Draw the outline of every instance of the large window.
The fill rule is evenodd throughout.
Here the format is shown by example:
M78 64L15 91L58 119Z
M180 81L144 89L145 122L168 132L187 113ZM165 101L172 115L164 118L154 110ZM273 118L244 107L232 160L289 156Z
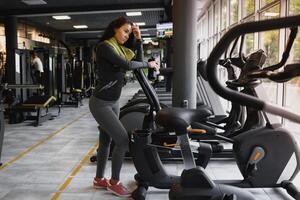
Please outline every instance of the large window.
M200 49L201 47L200 52L200 58L205 59L207 58L208 54L208 48L207 41L205 40L201 43L199 44L201 45Z
M291 51L290 58L291 62L298 62L299 64L300 60L300 36L298 31L298 34L295 40ZM300 27L297 28L300 30Z
M279 84L268 80L263 80L263 85L266 96L268 98L267 101L272 103L274 104L278 104L278 90Z
M300 60L300 36L299 33L296 39L295 39L291 55L292 60L296 62L299 62ZM300 27L299 28L300 30Z
M214 46L214 45L213 41L214 43L213 38L210 38L209 41L209 52L208 53L209 55L212 50Z
M300 1L298 0L290 0L289 7L289 15L295 15L300 14Z
M261 0L261 7L263 7L277 0Z
M238 22L238 9L239 5L238 4L238 0L230 0L230 25L234 24Z
M285 107L289 108L295 112L300 113L300 106L297 106L300 98L300 77L297 77L286 83L285 86L286 90L285 95ZM299 63L300 61L300 39L299 32L294 42L292 50L290 57L290 62L293 63ZM300 1L298 0L290 0L289 9L289 15L293 15L300 14ZM300 125L296 123L286 120L285 125L291 129L294 130L300 130Z
M246 34L244 40L244 51L245 55L247 55L253 52L254 51L255 41L254 33L249 33L251 34ZM254 21L255 19L255 17L253 16L249 17L244 21L247 22Z
M222 30L226 28L227 26L227 11L228 13L227 4L227 0L222 0L222 5L221 3L222 7L222 11L221 9L222 13L221 24L221 28Z
M214 18L213 11L213 7L212 5L208 12L209 18L209 24L208 22L209 30L209 53L210 53L214 46L213 36L214 32L213 34L214 26Z
M286 83L285 84L286 91L285 94L285 107L286 107L294 112L299 113L300 113L299 98L300 100L300 78L298 77L297 77ZM297 130L298 133L300 133L300 125L296 123L292 122L288 120L285 120L285 125L293 130Z
M219 26L220 27L219 23L220 21L220 6L219 2L216 2L214 5L214 32L213 45L215 46L217 44L218 38L218 34L220 30Z
M201 41L200 45L201 45L200 53L200 55L201 53L200 58L206 59L208 54L208 19L207 15L203 17L202 24L201 34L202 33Z
M244 40L245 50L245 54L247 55L254 51L254 33L249 33L251 34L246 34Z
M243 17L249 16L250 15L254 13L255 11L255 0L246 0L241 2L244 2L244 4L242 8L243 10Z
M206 10L208 10L201 19L205 19L201 25L204 30L201 39L201 49L200 53L202 58L206 58L209 52L216 43L220 37L224 35L233 24L257 20L262 20L288 16L289 15L300 15L300 0L213 0ZM265 32L246 34L244 40L243 52L246 56L258 49L262 49L266 52L267 58L264 67L278 63L282 55L281 54L287 40L288 34L284 34L283 30L274 30ZM265 93L268 97L270 102L285 106L294 111L300 113L300 106L298 102L300 98L300 77L292 79L288 82L283 84L279 84L269 80L264 80L263 83ZM296 38L291 51L288 63L300 63L300 26L299 28L299 32ZM300 125L286 120L282 120L288 127L298 131L300 136ZM219 74L221 78L227 78L224 69L220 68ZM232 44L228 46L227 56L229 56ZM238 52L238 46L233 50L233 55ZM289 34L289 29L285 31ZM214 29L211 31L211 26Z
M210 8L208 12L209 20L209 24L208 22L209 30L209 36L210 38L213 34L214 24L213 26L214 19L213 12L213 8L211 8L211 10Z
M260 48L264 50L267 56L267 58L265 64L266 67L278 63L279 59L279 30L276 30L272 31L262 32L260 35ZM264 84L263 85L270 102L277 104L278 102L278 87L279 87L277 83L269 81L270 80L264 80ZM279 13L280 9L279 5L276 5L262 12L260 18L261 20L266 19L276 18L279 17Z
M261 47L265 52L267 55L267 59L265 65L268 66L269 66L278 62L279 46L279 30L275 30L273 31L269 31L261 33ZM279 5L277 5L273 7L268 9L261 13L261 19L269 19L279 17L279 13L280 9Z
M267 66L268 66L272 65L278 62L279 46L279 31L275 30L276 31L271 31L263 32L261 35L261 41L262 45L261 47L265 52L267 56L267 58L265 64Z
M218 2L214 4L214 32L215 34L219 32L219 2Z
M295 40L291 54L291 60L298 62L300 61L300 36L298 32L297 38ZM300 1L298 0L290 0L289 11L289 15L295 15L300 14ZM300 26L299 29L300 31Z

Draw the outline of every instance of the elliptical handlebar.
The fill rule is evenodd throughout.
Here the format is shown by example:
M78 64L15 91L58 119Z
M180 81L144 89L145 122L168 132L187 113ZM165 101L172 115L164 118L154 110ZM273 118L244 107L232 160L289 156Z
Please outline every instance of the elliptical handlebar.
M289 64L284 67L284 71L277 72L267 71L263 71L253 72L253 73L248 75L249 78L267 78L275 82L280 83L286 82L298 76L300 76L300 63L297 63L293 64Z
M227 69L228 77L228 79L236 79L236 76L233 69L232 64L237 67L242 68L246 62L245 59L245 58L242 52L243 47L244 35L241 36L241 41L240 43L238 57L233 57L233 54L236 47L238 43L239 39L240 38L236 38L232 46L229 55L229 59L226 55L224 59L220 59L218 63ZM197 72L205 81L209 81L207 79L207 60L203 60L201 59L197 61ZM225 55L227 54L227 50L229 49L226 49L226 51Z
M293 78L300 75L299 63L295 64L291 64L287 65L284 67L284 71L278 72L272 72L284 66L288 58L293 44L298 32L298 27L292 27L291 30L287 44L285 49L282 55L282 58L280 62L274 65L267 67L264 68L258 71L253 72L248 74L247 75L248 78L267 78L273 81L280 83L288 81Z
M267 67L262 70L266 71L274 71L282 67L286 62L288 58L293 44L298 32L298 27L290 27L291 30L286 47L285 46L285 51L283 52L281 61L277 64Z
M296 15L298 16L293 16L284 18L280 18L268 20L259 21L244 23L236 26L229 30L220 40L212 51L207 61L207 73L208 81L211 86L216 93L226 99L240 104L246 106L254 108L258 110L263 110L267 112L287 118L300 124L300 116L294 113L275 105L270 104L259 99L255 97L244 94L227 88L220 83L217 74L217 67L220 59L222 55L233 40L238 37L245 34L250 33L259 32L290 27L300 26L300 15Z

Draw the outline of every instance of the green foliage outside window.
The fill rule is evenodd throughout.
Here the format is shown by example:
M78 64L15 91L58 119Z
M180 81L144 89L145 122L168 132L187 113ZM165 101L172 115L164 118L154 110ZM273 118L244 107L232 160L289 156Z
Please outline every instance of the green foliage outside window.
M245 37L245 54L247 55L254 51L254 33L249 33L251 34L246 34Z
M295 40L292 51L291 55L292 59L292 61L296 61L299 62L300 60L300 36L298 32L297 38ZM289 9L289 15L299 15L300 13L300 1L298 0L290 0ZM300 31L300 27L298 27L299 29Z
M284 84L286 88L286 93L284 97L285 99L285 107L286 107L293 110L294 111L299 113L300 111L300 106L298 106L298 104L300 93L300 77L297 77ZM295 40L292 49L290 57L290 63L299 63L300 59L300 38L299 31L297 37ZM300 13L300 1L298 0L289 0L289 6L288 11L289 9L289 15L299 15ZM285 123L287 127L292 127L293 130L300 130L300 125L286 120ZM300 27L297 28L300 30Z
M300 14L300 1L298 0L290 0L289 9L289 15L293 15Z
M262 38L263 44L262 48L265 52L267 55L267 59L265 65L268 66L275 64L278 62L279 44L279 31L275 30L276 31L269 31L262 33Z
M265 66L269 66L278 62L279 58L279 30L271 30L273 31L269 31L261 33L261 37L262 43L261 48L265 51L267 55L267 59L265 65ZM279 17L279 5L277 5L261 13L261 19L269 19Z
M221 20L222 20L221 26L222 30L226 28L227 24L227 0L222 0L222 9L221 13L222 12L221 16L222 16Z
M230 24L233 24L238 22L238 0L230 0Z
M263 7L275 1L276 0L261 0L261 7Z
M299 62L300 60L300 35L298 35L294 42L293 48L292 51L292 57L293 61L295 61ZM297 28L300 30L300 27Z
M255 9L255 0L247 0L245 1L244 10L244 17L245 17L253 13L254 13Z
M214 23L215 27L214 28L214 33L218 33L219 31L219 4L215 4L214 9Z
M299 33L300 27L298 27L298 34L294 42L290 58L290 62L292 63L299 62L300 60L300 37ZM290 0L289 9L289 15L299 15L300 13L300 1L298 0ZM293 79L289 82L289 84L293 84L299 86L300 84L300 78L298 77Z

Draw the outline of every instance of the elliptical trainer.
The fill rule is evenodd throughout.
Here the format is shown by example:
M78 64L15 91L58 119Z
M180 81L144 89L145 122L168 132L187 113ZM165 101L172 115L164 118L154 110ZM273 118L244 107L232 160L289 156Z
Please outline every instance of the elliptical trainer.
M238 166L245 180L237 181L216 181L242 187L283 187L294 199L300 199L300 191L293 185L292 181L298 173L300 168L300 152L296 142L293 136L279 124L275 124L270 121L266 121L266 126L245 132L239 135L234 138L235 142L233 147L236 157ZM210 55L207 63L210 67L208 70L208 80L213 89L221 96L226 99L254 109L286 118L295 122L300 123L300 116L283 108L268 103L258 98L237 92L224 87L218 80L217 75L217 70L218 60L221 56L228 45L238 36L244 34L288 27L300 26L300 16L294 16L292 17L282 18L241 24L228 31L221 39ZM170 190L170 199L188 199L192 198L203 199L203 195L207 188L201 185L203 177L200 172L204 171L196 168L182 173L180 184ZM253 64L251 70L245 70L241 77L240 81L248 81L254 78L268 78L273 81L282 82L299 75L299 64L286 65L284 72L274 73L269 71L277 68L266 68L264 69L256 68ZM167 118L177 117L178 113L166 110L163 114L158 113L158 122L167 125L166 120L162 118L167 115ZM284 151L281 149L284 145Z

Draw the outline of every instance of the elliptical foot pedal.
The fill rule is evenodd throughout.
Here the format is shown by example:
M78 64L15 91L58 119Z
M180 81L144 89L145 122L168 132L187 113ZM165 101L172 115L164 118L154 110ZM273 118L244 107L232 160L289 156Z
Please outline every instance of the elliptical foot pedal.
M138 187L133 191L131 195L132 199L137 200L145 200L146 198L147 191L149 186L149 184L145 182L139 182L138 185Z
M229 195L225 194L224 195L211 198L213 199L211 200L237 200L237 196L233 194Z
M214 153L220 153L224 151L224 146L221 144L217 144L215 143L211 145L212 147L213 154Z
M230 195L225 195L223 199L221 200L237 200L237 199L236 195L232 194Z
M300 200L300 192L298 188L290 181L283 181L281 184L281 185L293 198L298 200L299 198Z
M90 157L90 162L94 163L95 162L97 161L97 155L94 155Z

